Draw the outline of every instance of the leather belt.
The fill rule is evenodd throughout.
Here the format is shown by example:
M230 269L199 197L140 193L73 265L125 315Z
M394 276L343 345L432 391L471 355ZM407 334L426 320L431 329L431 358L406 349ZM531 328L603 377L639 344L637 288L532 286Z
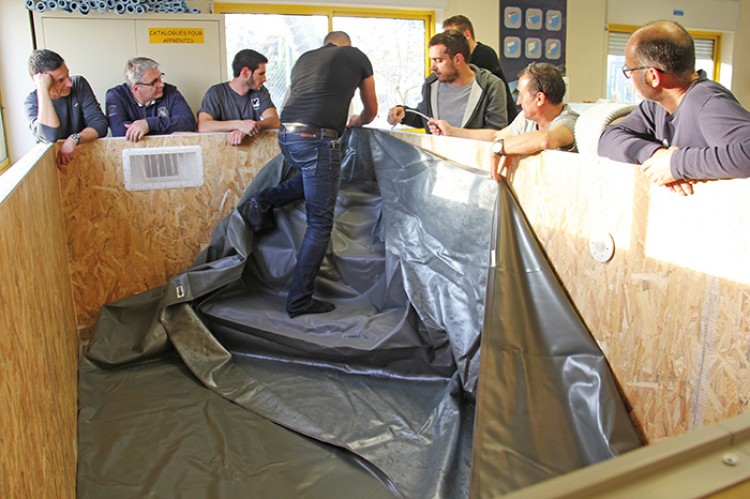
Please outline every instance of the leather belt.
M282 123L282 131L289 134L295 135L316 137L318 138L335 140L339 138L339 133L333 129L313 127L302 123Z

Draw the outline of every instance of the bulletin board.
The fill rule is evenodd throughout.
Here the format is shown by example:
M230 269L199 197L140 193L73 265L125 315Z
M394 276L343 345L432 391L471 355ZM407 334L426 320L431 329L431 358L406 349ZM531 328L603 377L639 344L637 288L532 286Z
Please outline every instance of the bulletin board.
M500 16L501 63L508 78L512 89L517 85L517 74L531 62L548 62L558 67L564 75L565 71L567 10L567 0L501 0L499 4Z

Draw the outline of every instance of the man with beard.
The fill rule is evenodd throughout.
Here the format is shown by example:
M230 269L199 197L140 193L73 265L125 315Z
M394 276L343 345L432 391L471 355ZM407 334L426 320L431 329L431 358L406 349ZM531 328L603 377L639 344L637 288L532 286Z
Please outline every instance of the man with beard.
M513 95L509 87L507 78L502 69L498 55L493 48L476 40L473 26L470 20L466 16L460 15L455 15L448 18L443 21L443 30L453 29L463 33L469 43L470 51L470 56L469 63L481 68L486 69L498 78L502 80L506 93L506 97L508 117L508 121L512 122L518 114L517 108L513 104Z
M489 129L471 130L452 126L443 120L430 120L429 125L432 133L478 140L493 141L491 175L498 182L502 176L507 176L514 155L529 155L552 149L567 151L575 151L574 129L578 115L569 108L563 101L566 89L564 80L556 67L548 63L531 63L519 73L518 88L518 103L522 110L510 125L499 131Z
M217 84L209 88L204 97L198 113L198 132L228 132L227 143L231 145L239 145L245 137L253 137L262 130L279 128L280 121L269 92L265 87L267 58L255 50L245 49L237 53L232 64L234 78L230 81Z
M83 76L69 76L69 71L62 57L51 50L41 49L33 52L28 61L28 68L36 88L25 100L24 108L31 130L39 142L54 142L58 140L64 140L58 153L57 160L58 167L63 167L73 160L77 145L94 140L107 134L107 121L89 84Z
M488 71L468 63L470 55L469 43L462 33L454 30L447 30L432 37L429 43L429 49L432 73L425 81L422 88L422 100L415 110L420 114L409 111L413 109L403 105L392 107L388 114L388 122L393 125L400 122L413 127L427 128L428 118L441 119L454 127L500 129L508 125L506 96L503 82Z

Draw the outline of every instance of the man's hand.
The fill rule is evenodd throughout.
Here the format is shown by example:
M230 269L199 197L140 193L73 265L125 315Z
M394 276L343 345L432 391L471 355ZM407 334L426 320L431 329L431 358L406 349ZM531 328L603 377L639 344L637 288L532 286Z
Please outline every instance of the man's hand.
M250 137L254 137L261 129L259 121L249 120L242 120L241 125L239 128L239 131Z
M53 84L53 80L52 76L46 73L38 73L33 76L33 80L36 88L39 90L43 90L48 91Z
M395 106L389 110L387 120L389 124L394 125L399 124L405 115L405 109L401 106Z
M654 152L654 154L641 165L641 169L648 179L660 186L669 184L677 180L672 176L671 169L671 157L676 147L667 149L661 148Z
M349 117L347 121L346 128L360 127L362 126L359 114L354 114Z
M490 153L490 171L492 179L499 183L502 177L508 178L511 175L512 155L505 155L499 156L494 153Z
M642 172L654 183L661 186L665 186L670 190L680 195L685 196L693 194L692 182L685 180L678 180L673 177L671 170L671 158L673 153L678 147L671 147L668 149L658 149L649 159L645 161L641 167Z
M234 130L229 132L227 136L227 141L226 139L227 144L235 146L240 144L246 135L246 134L239 130Z
M126 131L125 138L129 141L134 142L138 141L148 133L150 129L148 124L145 119L135 121L130 124L125 123Z
M692 183L694 182L683 180L677 180L673 182L666 185L668 189L675 193L683 196L687 196L693 194L693 190Z
M63 170L65 166L69 163L74 159L75 151L77 144L75 140L70 137L68 137L63 143L58 153L57 158L57 165L59 169Z
M453 135L454 127L447 122L448 121L432 118L428 121L428 125L430 132L434 135L442 135L449 136Z

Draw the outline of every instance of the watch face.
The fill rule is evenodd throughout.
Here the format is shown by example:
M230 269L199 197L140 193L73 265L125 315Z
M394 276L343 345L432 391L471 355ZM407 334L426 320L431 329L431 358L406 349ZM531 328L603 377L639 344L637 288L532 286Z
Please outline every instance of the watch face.
M500 155L504 154L504 145L502 140L500 140L493 143L492 150L495 154Z

